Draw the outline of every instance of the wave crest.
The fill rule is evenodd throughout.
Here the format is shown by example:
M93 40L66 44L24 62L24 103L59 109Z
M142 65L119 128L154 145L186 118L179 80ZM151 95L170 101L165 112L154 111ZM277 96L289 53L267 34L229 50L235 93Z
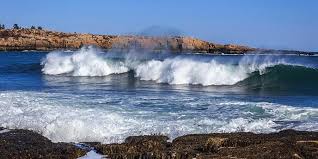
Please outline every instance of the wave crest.
M239 81L236 85L240 86L244 86L252 88L273 89L278 88L281 90L293 89L294 90L304 89L309 90L314 90L318 88L317 82L318 80L318 70L314 68L305 67L305 66L292 65L288 65L278 64L278 65L266 67L262 72L258 71L252 72L245 80Z
M160 83L179 84L190 84L213 85L231 85L237 82L246 78L248 74L248 70L234 66L230 65L222 64L214 60L207 62L198 61L191 59L186 59L177 57L172 59L167 59L163 61L158 61L154 60L138 65L135 71L138 78L139 76L141 80L152 80Z
M129 69L125 66L123 62L114 62L110 60L106 59L99 55L95 49L91 48L83 48L78 51L74 53L67 53L67 54L59 52L55 52L49 53L42 63L43 67L42 71L44 74L53 75L66 74L72 76L106 76L112 74L117 74L127 72Z
M144 59L142 54L128 54L121 58L108 56L108 53L100 53L95 49L88 47L89 48L84 48L74 53L61 53L57 52L49 53L42 63L43 67L42 72L49 75L56 75L63 74L71 76L106 76L112 74L116 74L125 73L131 70L134 72L136 77L142 80L150 80L158 83L179 84L197 84L205 86L212 85L233 85L237 84L242 85L246 85L243 83L251 83L244 80L251 81L251 77L255 76L256 73L259 77L272 71L270 68L278 65L297 66L303 67L306 66L300 63L290 62L287 60L279 58L258 58L258 56L246 56L235 62L218 58L214 58L213 56L201 58L183 55L172 56L161 59L150 58Z

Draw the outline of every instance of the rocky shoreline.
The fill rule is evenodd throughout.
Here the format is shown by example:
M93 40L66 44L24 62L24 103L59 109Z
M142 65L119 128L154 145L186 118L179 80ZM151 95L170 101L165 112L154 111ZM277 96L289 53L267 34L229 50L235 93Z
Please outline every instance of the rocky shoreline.
M225 54L283 54L306 55L313 55L318 54L318 52L312 52L289 50L284 50L262 49L245 46L230 44L223 45L210 42L191 37L183 36L153 36L131 35L101 35L95 34L73 33L68 33L32 28L34 29L24 28L20 28L18 29L0 29L0 51L42 51L65 50L77 50L83 46L92 45L102 49L105 51L126 52L133 50L140 51L182 53Z
M26 50L49 51L60 49L67 49L74 50L78 49L84 45L94 45L106 50L125 51L129 51L130 49L139 50L144 50L157 52L161 52L169 50L171 52L186 52L209 53L217 54L218 53L235 53L240 54L256 50L256 49L244 46L234 45L223 45L212 43L194 38L177 36L160 37L146 36L126 36L104 35L69 33L58 32L39 29L31 29L24 28L20 29L0 29L0 51L21 51Z
M298 159L313 159L318 158L318 132L311 132L290 130L286 130L276 133L265 134L243 133L220 133L187 135L176 138L172 142L168 142L168 137L160 135L140 136L134 136L128 137L122 144L103 144L96 142L85 142L80 144L70 143L52 143L50 140L35 132L27 130L19 130L17 129L11 130L0 128L0 158L4 159L9 158L78 158L83 156L92 150L108 158L117 159L125 158L129 159L140 158L144 159L153 158L182 159L195 158L199 159L208 158L222 159L239 158L257 159L280 158L289 159L293 158Z

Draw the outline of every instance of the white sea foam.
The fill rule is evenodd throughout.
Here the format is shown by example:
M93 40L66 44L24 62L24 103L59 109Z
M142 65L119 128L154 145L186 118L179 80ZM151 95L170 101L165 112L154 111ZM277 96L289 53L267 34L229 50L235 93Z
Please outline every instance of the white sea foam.
M296 107L291 107L286 105L276 104L265 102L261 102L256 105L257 106L262 108L267 111L266 112L270 114L274 114L278 118L281 120L286 120L284 119L293 120L303 121L310 120L310 118L317 118L318 116L318 109L316 108L304 107L300 108Z
M188 101L189 105L184 105L182 110L164 109L160 108L157 112L155 107L150 110L143 107L134 107L134 105L147 101L147 98L133 96L120 98L121 95L106 95L99 99L88 99L89 97L67 94L68 98L64 98L66 95L62 93L50 93L30 92L11 91L0 93L0 127L12 129L17 128L33 130L42 134L55 142L63 141L68 142L98 141L106 143L117 142L122 142L126 137L134 135L157 134L161 134L168 135L172 139L178 136L191 133L234 132L241 131L263 133L274 132L286 128L292 128L302 130L318 131L318 127L317 122L318 112L318 108L300 108L272 103L264 102L246 102L231 100L227 102L212 99L208 98L201 101ZM208 109L203 112L195 110L191 105L200 105L201 102L210 105ZM105 104L101 105L94 104L94 102L99 103L109 103L112 99L116 100L118 99L122 100L120 105ZM176 102L174 98L166 98L165 103ZM294 121L302 123L294 125ZM187 103L184 101L179 101L182 103ZM181 100L187 100L183 98Z
M77 158L80 159L104 159L108 158L104 155L99 154L92 150L90 151L84 156Z
M2 129L4 130L0 130L0 134L10 132L10 130L6 129Z
M276 123L269 119L263 119L255 120L240 118L235 118L237 119L233 119L228 123L226 123L226 125L222 127L220 127L221 132L238 132L236 131L245 132L250 132L263 133L274 132L276 131L274 127L278 126L277 125Z
M226 106L243 106L248 105L257 107L262 109L264 112L275 116L277 120L307 120L310 118L317 118L318 116L318 110L317 108L305 107L291 107L291 106L274 103L264 102L249 102L235 101L232 101L228 102L222 102L217 105Z

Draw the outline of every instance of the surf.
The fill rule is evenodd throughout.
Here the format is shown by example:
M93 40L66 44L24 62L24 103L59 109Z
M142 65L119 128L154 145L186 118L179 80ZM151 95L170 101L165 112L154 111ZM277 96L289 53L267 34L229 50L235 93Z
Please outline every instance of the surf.
M307 87L312 86L317 87L316 82L318 78L318 71L316 67L311 64L303 62L296 62L287 58L280 58L273 56L268 57L252 56L244 56L236 61L226 60L216 57L200 57L184 55L173 55L160 58L155 58L149 55L145 57L144 54L130 53L114 56L114 54L101 52L93 48L83 48L73 53L53 52L49 53L42 61L42 72L47 75L78 76L86 76L90 77L99 76L106 76L127 73L130 71L134 72L134 77L140 80L151 81L158 83L165 83L173 85L191 85L214 86L245 86L250 88L255 87L276 87L280 86L285 87L297 84L300 88L303 85ZM311 81L304 83L303 81L308 78Z
M308 107L297 107L269 102L260 102L240 100L236 98L222 98L205 94L196 96L197 100L188 101L194 96L188 96L180 99L180 94L168 97L163 94L151 98L157 100L151 100L145 95L137 96L133 94L128 98L120 94L113 93L105 94L100 94L93 99L89 96L84 95L80 96L74 92L70 94L26 91L5 91L0 93L0 126L12 129L26 129L35 131L40 133L54 142L80 142L84 141L110 143L119 142L123 142L125 138L129 136L153 134L162 134L167 135L172 139L186 134L220 132L246 132L265 133L274 132L289 128L293 128L297 130L305 130L318 131L317 120L318 108ZM118 99L125 101L118 105L110 102ZM208 107L205 109L195 109L193 106L199 107ZM136 103L143 103L143 106L135 106ZM171 105L175 105L173 109L169 109Z

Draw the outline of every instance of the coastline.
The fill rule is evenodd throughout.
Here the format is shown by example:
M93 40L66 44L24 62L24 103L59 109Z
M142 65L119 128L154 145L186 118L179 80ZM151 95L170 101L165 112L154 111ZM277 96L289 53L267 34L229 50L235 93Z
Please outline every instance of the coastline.
M131 35L106 35L90 34L72 33L68 33L36 29L31 29L23 28L21 29L0 29L0 51L21 51L26 50L49 51L61 49L76 50L86 45L93 45L105 50L113 50L121 52L126 52L132 50L144 51L165 52L168 50L173 53L190 52L211 53L215 54L224 53L245 53L250 51L254 51L257 49L244 46L229 44L225 45L213 43L190 37L182 36L153 36Z
M38 29L20 28L22 29L0 29L0 52L22 51L23 52L31 51L36 52L48 52L58 50L71 51L75 51L81 48L81 47L90 45L95 46L106 52L110 51L115 52L127 52L131 51L160 53L164 52L175 53L193 53L219 55L240 55L251 54L264 55L268 54L273 55L287 54L311 56L318 54L318 52L301 51L293 50L284 50L264 49L232 44L218 44L187 36L155 36L133 35L104 35L84 33L68 33Z
M173 158L177 159L186 158L272 158L309 158L313 159L318 157L318 132L299 131L291 130L284 130L276 133L264 134L256 134L248 132L226 133L198 134L191 134L178 137L170 142L168 142L168 137L162 135L134 136L128 137L123 143L105 144L97 142L67 143L53 143L48 139L37 133L29 130L13 129L8 130L0 127L0 158L78 158L90 153L95 152L103 156L113 158Z

